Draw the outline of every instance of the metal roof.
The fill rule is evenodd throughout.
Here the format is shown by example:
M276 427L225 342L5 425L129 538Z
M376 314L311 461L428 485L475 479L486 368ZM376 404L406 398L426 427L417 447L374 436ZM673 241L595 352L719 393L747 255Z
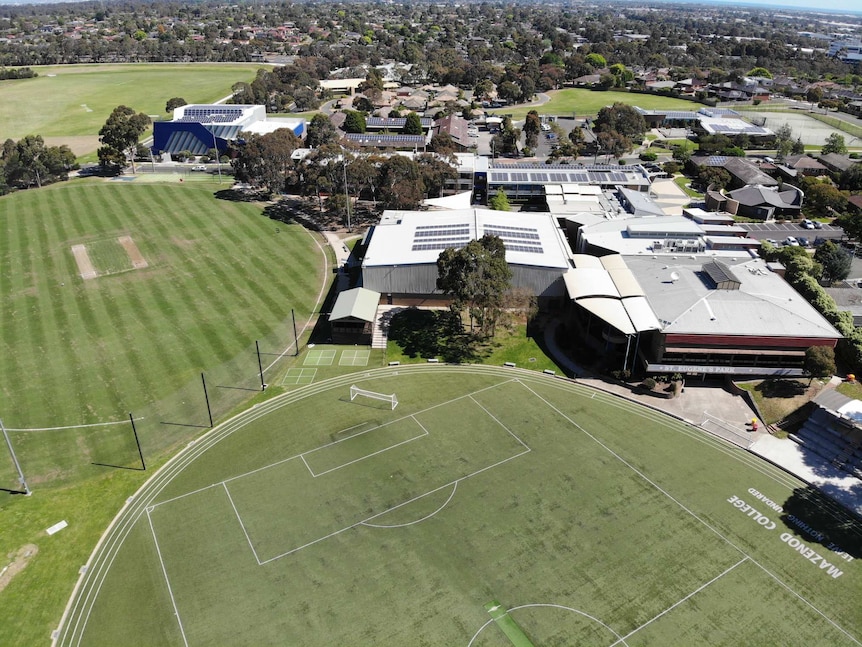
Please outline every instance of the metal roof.
M352 318L368 322L374 321L381 293L363 288L355 288L340 293L337 298L329 316L330 321Z

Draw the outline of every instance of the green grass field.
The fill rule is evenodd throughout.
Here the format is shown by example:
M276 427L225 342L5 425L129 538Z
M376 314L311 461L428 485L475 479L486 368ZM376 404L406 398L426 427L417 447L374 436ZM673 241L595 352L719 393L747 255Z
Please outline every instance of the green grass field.
M550 101L542 106L532 107L513 107L491 110L487 112L497 114L512 114L515 120L524 119L529 111L534 109L540 114L567 116L576 115L579 119L588 116L595 116L602 107L609 106L616 102L637 106L647 109L669 109L695 111L703 106L699 103L657 95L612 91L595 91L578 88L548 91Z
M32 645L47 641L62 612L78 570L124 500L171 454L207 430L208 420L200 374L205 372L215 423L242 408L294 387L278 386L286 359L279 356L293 342L292 309L301 335L330 277L325 260L328 254L304 228L269 220L259 205L215 199L218 182L140 184L84 179L0 197L0 372L0 417L8 431L33 494L27 498L0 492L0 568L10 565L16 552L29 545L39 550L0 594L0 645ZM0 463L0 488L14 490L19 485L4 443ZM83 280L71 248L85 247L98 278ZM148 267L136 269L117 238L131 236ZM274 384L261 395L254 340L260 340L263 367ZM127 415L133 411L148 470L143 472ZM63 519L70 527L49 538L44 530Z
M204 103L218 100L229 94L233 83L253 80L257 69L268 66L258 64L95 64L91 65L34 66L39 75L36 79L0 81L0 123L4 124L3 136L16 140L27 135L38 134L44 137L95 136L115 107L124 104L146 114L168 116L164 109L168 99L179 95L191 103Z
M862 640L862 612L857 602L862 576L860 528L796 480L744 452L663 415L559 379L517 369L481 367L405 366L368 370L314 384L262 404L207 435L171 461L129 501L89 563L58 636L60 645L281 644L324 645L414 644L479 646L517 644L641 645L700 644L860 645ZM399 396L396 410L377 400L349 400L349 384ZM790 515L824 534L817 539L796 529ZM508 616L489 612L488 601L499 601ZM769 507L755 492L784 507L783 513Z

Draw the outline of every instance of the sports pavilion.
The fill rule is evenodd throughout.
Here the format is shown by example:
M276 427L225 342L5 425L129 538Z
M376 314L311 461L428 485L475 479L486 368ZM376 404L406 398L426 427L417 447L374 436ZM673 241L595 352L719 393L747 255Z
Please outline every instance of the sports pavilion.
M175 154L186 151L194 155L203 155L215 148L222 154L227 150L229 142L240 141L242 133L255 134L267 134L283 128L288 128L299 137L305 132L305 120L301 118L267 118L264 105L202 104L192 104L175 108L172 121L154 121L153 145L152 150L154 154L170 153Z

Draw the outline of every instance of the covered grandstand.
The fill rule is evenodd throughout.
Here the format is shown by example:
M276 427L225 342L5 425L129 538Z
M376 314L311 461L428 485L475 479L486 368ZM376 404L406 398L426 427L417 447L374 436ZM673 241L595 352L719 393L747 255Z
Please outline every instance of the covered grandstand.
M300 118L280 119L267 119L265 107L261 105L191 104L175 108L172 121L162 121L154 122L153 153L158 154L166 153L175 154L186 151L194 155L203 155L216 148L221 155L227 150L229 142L241 140L241 133L265 134L283 128L288 128L298 136L302 136L305 130L305 120Z

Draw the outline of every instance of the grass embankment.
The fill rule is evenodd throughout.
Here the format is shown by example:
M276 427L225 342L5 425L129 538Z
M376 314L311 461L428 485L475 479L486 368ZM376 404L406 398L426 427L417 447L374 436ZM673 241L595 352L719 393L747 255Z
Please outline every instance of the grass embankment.
M737 383L739 386L749 392L753 397L763 417L766 424L775 424L788 416L810 401L823 387L823 383L816 379L811 383L806 379L776 379Z

